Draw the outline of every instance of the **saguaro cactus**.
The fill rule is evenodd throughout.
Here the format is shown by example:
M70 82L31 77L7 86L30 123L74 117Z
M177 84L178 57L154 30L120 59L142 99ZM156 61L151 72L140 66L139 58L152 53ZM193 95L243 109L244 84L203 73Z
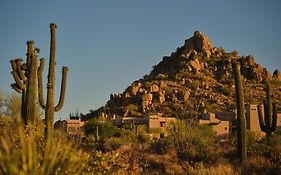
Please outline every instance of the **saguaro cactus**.
M235 89L237 112L237 146L239 159L242 164L247 158L246 141L246 122L245 113L244 98L242 82L240 72L240 67L239 63L235 63Z
M56 62L55 60L56 38L56 28L57 28L56 24L52 23L50 25L51 38L50 45L50 51L49 70L48 74L47 95L47 100L45 104L45 102L43 92L43 84L42 75L44 67L45 61L43 57L40 61L40 66L38 70L38 85L39 91L38 89L39 102L40 106L45 110L45 123L47 130L47 134L51 133L53 129L54 117L54 113L55 111L59 111L62 107L64 103L65 94L66 86L66 81L68 69L67 67L63 67L62 70L62 78L61 87L60 98L58 103L55 107L54 105L55 89L55 66Z
M39 50L38 48L34 48L34 41L28 41L27 44L27 52L26 57L27 55L26 63L22 63L23 60L19 58L20 59L11 60L11 63L13 71L11 72L14 78L16 83L15 83L11 85L13 89L22 94L21 115L24 124L33 123L37 115L36 103L37 95L37 70L38 60L37 62Z
M276 104L272 104L271 97L270 85L268 81L266 84L267 88L266 95L266 99L264 102L264 114L263 116L261 104L258 107L258 112L260 127L262 131L266 133L267 136L271 136L274 131L276 130L277 120L277 106ZM272 110L272 106L273 108L273 113Z

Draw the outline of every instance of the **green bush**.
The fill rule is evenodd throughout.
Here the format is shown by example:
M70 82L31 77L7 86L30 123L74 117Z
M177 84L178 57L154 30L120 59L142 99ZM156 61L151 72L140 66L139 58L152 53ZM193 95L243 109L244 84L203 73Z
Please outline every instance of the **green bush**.
M199 80L194 80L190 83L190 87L195 90L199 88L200 88L200 87L202 84L203 83Z
M202 125L194 126L189 125L180 121L174 124L170 131L172 137L173 137L175 149L176 149L178 157L182 160L187 161L194 162L198 162L202 161L206 163L210 163L218 158L218 156L221 156L220 151L220 150L215 144L215 136L212 130L209 126Z
M108 151L114 151L118 149L123 145L125 144L125 140L124 142L122 138L111 137L113 138L110 138L106 139L104 143L104 149L105 147L106 151L110 152Z
M114 173L118 174L118 171L124 166L126 166L122 164L121 156L117 153L115 152L109 153L104 153L100 151L94 151L90 156L88 162L88 169L82 174L93 174L97 175L108 174L114 174Z
M173 146L171 138L160 138L160 139L156 141L151 143L150 145L150 149L153 153L162 154L162 155L166 154L169 150L173 148Z
M103 139L120 135L120 130L115 126L111 123L106 121L100 121L96 119L92 119L92 120L87 121L85 125L85 135L87 136L91 134L92 135L96 137L96 139Z

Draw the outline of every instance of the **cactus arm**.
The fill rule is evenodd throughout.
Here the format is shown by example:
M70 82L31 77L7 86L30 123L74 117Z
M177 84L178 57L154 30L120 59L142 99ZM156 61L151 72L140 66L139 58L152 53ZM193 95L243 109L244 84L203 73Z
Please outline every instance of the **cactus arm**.
M275 104L272 105L271 99L270 86L269 82L267 82L266 87L266 100L264 100L264 122L262 118L263 118L262 112L260 106L258 106L258 113L261 130L266 133L267 136L271 136L274 131L276 130L277 120L277 105Z
M16 60L17 66L17 71L20 79L24 81L28 80L27 79L24 74L24 71L22 69L22 59L18 59Z
M12 70L16 72L17 71L17 67L16 62L15 60L11 60L10 62L11 64Z
M56 105L55 110L55 111L59 111L62 107L64 103L65 96L66 86L67 75L68 69L67 67L63 67L62 72L62 76L61 89L59 103Z
M24 81L28 80L27 79L24 74L24 70L22 68L22 60L23 59L19 58L17 60L16 58L17 72L18 74L20 79Z
M261 106L259 104L258 109L258 116L261 130L264 132L266 132L266 128L265 125L264 121L263 117L264 119L262 112Z
M274 102L273 107L273 113L272 120L272 124L270 128L270 131L273 132L276 130L277 122L277 106Z
M24 91L20 88L18 86L15 82L14 84L11 84L11 86L16 92L21 93Z
M18 71L17 66L18 68L16 61L17 60L12 60L10 61L12 69L11 73L12 73L14 79L18 85L18 88L23 89L25 88L24 85L19 77L18 73L17 69Z
M39 103L43 110L44 109L45 109L46 106L44 98L43 89L43 81L42 76L44 68L45 63L45 59L43 58L41 58L40 61L40 65L38 69L38 91Z
M18 72L12 71L11 70L12 76L13 74L14 79L16 82L16 83L20 89L23 89L21 90L25 89L25 85L23 83L20 79L17 73Z
M22 70L26 71L27 69L27 64L25 63L23 63L21 67Z

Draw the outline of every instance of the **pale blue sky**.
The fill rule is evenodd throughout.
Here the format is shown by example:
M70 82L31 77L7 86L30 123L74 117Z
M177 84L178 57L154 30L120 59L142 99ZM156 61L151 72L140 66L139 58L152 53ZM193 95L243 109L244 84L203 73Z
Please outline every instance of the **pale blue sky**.
M68 117L69 112L74 112L78 108L81 112L86 113L91 109L95 109L105 104L111 93L120 93L135 80L150 72L153 65L157 64L165 55L169 55L197 30L204 32L216 47L224 47L227 51L238 50L240 54L245 55L251 54L256 58L256 62L266 67L272 72L276 69L281 69L281 0L254 0L248 1L242 0L238 1L208 0L203 1L197 0L190 1L186 0L145 0L141 1L125 0L108 0L100 1L92 0L76 1L72 0L46 1L31 0L25 1L17 1L1 0L0 5L0 20L1 24L0 41L0 91L9 93L13 90L9 87L13 81L9 62L10 58L24 57L26 52L26 41L32 39L41 50L40 56L49 59L49 23L54 22L58 25L57 36L57 94L60 89L61 69L63 65L69 66L69 71L66 101L63 109L56 116L55 120ZM47 80L47 67L45 67L44 84Z

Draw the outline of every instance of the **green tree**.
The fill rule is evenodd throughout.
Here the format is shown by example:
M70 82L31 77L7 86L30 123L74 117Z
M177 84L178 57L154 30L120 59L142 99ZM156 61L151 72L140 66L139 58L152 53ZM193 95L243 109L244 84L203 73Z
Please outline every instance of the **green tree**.
M4 94L5 93L0 93L0 116L20 117L21 113L21 97L14 92L8 95Z
M94 135L97 140L99 138L103 139L111 137L118 135L118 128L113 125L112 123L105 121L100 121L96 119L93 119L86 122L85 127L85 132L86 136L90 135Z
M21 114L21 104L22 100L21 99L22 97L18 94L15 92L10 93L12 94L7 94L0 92L0 117L4 116L16 118L20 118ZM36 112L38 116L36 116L38 119L42 115L39 108L39 106L37 103L36 110L37 110Z

